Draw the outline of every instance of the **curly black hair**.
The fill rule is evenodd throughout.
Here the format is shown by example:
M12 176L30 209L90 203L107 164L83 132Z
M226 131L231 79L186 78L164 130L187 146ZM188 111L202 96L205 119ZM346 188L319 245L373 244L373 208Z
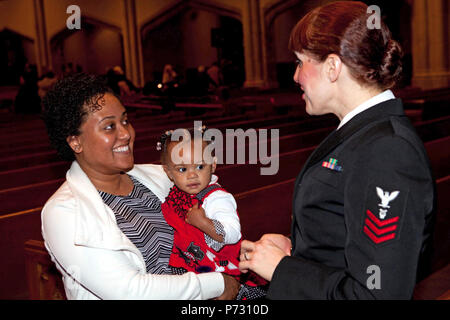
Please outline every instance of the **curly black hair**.
M81 134L79 129L88 114L93 111L101 109L101 105L97 102L107 93L114 94L112 90L108 87L104 77L80 73L63 78L58 81L43 99L42 103L43 107L43 118L45 122L51 145L55 148L57 152L64 160L71 161L75 160L75 156L73 151L66 141L67 137Z

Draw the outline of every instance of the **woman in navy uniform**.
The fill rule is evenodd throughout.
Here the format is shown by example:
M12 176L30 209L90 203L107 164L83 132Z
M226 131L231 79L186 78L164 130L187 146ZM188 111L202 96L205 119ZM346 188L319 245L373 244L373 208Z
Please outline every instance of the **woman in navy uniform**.
M304 92L303 97L306 103L306 111L311 115L335 114L342 122L318 147L309 158L295 182L291 239L275 234L266 234L258 242L242 241L240 271L252 270L271 282L267 297L273 299L411 299L416 281L427 271L424 262L429 254L434 217L435 188L427 156L423 145L403 111L402 102L388 89L394 86L401 73L401 49L381 20L379 27L370 24L371 14L366 5L360 2L340 1L316 8L299 21L291 33L290 46L299 60L294 79Z

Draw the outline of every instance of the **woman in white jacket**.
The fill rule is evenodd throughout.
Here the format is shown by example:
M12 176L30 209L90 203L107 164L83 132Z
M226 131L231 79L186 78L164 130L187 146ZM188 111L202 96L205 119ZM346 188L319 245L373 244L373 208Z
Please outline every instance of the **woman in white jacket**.
M126 110L102 79L94 76L80 74L65 78L58 82L43 100L45 120L51 143L62 157L73 162L64 183L47 202L42 211L42 232L46 247L57 267L62 274L66 293L68 299L209 299L213 298L232 299L237 293L239 285L232 277L219 273L195 274L191 272L177 275L177 271L167 266L173 240L173 232L162 217L160 206L173 185L159 165L134 165L133 148L135 133L127 118ZM106 205L105 197L115 200L120 206ZM129 202L121 202L124 198Z

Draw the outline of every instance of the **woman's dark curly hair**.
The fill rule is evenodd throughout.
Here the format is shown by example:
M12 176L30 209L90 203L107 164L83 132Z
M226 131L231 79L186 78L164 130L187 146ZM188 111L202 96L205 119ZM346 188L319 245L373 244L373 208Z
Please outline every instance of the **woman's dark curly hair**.
M59 156L66 160L71 161L75 160L75 156L73 151L66 141L67 137L80 134L80 127L89 113L103 108L98 102L106 93L114 94L110 88L108 87L104 78L99 76L91 75L80 73L63 78L56 83L52 90L47 93L42 102L43 108L43 116L47 129L51 144L56 150Z

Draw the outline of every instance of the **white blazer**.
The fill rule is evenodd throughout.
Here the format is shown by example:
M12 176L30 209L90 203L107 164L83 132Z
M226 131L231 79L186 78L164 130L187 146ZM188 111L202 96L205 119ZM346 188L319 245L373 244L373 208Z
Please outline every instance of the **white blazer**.
M45 204L41 214L43 239L52 260L62 274L67 299L209 299L222 295L224 288L224 282L221 273L211 273L195 274L191 272L181 275L163 275L147 274L144 260L139 250L122 232L117 225L114 213L103 201L98 192L75 160L66 174L66 180ZM147 187L163 202L172 185L160 165L136 165L128 174L134 177Z

